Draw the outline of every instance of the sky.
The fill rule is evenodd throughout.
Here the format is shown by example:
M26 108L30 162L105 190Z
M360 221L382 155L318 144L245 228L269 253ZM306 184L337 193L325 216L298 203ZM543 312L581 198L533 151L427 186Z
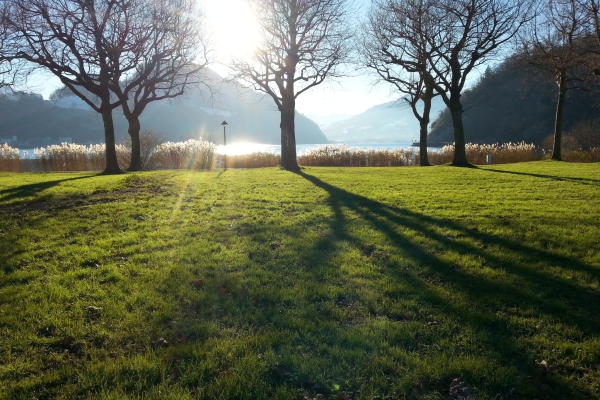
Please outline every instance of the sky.
M209 66L222 76L226 76L230 73L227 64L233 56L248 56L259 40L258 29L252 13L247 4L247 0L198 0L203 11L205 19L205 31L209 33L214 51L214 64ZM354 76L343 78L336 81L326 81L321 85L311 89L300 96L297 101L297 111L316 119L336 115L356 115L376 105L397 99L398 95L390 90L389 86L384 84L374 85L374 77L363 73L357 72L353 66L351 72ZM29 90L40 93L46 98L61 85L58 79L49 74L35 76L29 83ZM357 0L356 4L364 11L371 0Z
M356 115L378 104L394 100L398 97L396 93L390 93L389 87L385 85L373 86L374 78L363 74L359 75L352 69L353 76L334 81L326 81L322 84L302 94L297 101L297 110L306 115L323 117L337 114ZM258 29L246 0L200 0L206 19L208 31L212 33L212 38L215 49L215 58L218 64L212 67L221 75L228 75L228 69L226 65L233 56L248 56L259 40ZM363 10L370 4L370 0L360 0L355 3Z

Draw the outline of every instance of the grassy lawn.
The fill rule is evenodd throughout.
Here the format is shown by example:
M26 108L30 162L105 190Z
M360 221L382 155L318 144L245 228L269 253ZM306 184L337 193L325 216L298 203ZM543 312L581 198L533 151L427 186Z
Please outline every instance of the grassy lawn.
M478 399L592 399L600 396L600 164L539 162L466 169L448 167L368 169L305 168L300 175L272 169L201 173L168 171L111 176L84 174L0 174L0 398L5 399L396 399L444 399L473 394Z

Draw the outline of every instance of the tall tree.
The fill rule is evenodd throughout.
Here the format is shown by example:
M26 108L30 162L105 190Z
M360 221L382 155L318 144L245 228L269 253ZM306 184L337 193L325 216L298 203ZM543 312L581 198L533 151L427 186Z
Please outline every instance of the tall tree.
M123 113L128 122L128 132L131 138L132 151L129 171L139 171L142 167L140 148L140 117L147 105L152 102L181 96L191 86L203 84L210 88L206 79L201 74L209 64L207 38L202 29L202 15L197 12L197 2L193 0L145 0L137 5L144 8L135 15L139 18L131 22L132 33L127 39L132 45L127 47L131 50L129 56L135 66L132 72L119 82L112 81L111 89L120 101Z
M439 94L435 90L434 84L427 79L423 71L430 68L428 62L431 62L433 49L429 47L425 37L431 30L433 21L429 20L430 15L429 8L433 7L433 2L426 0L377 0L373 4L366 23L363 27L364 35L360 43L360 56L362 64L376 72L380 79L391 84L403 94L402 100L410 106L413 113L420 125L420 149L419 162L422 167L430 165L427 153L427 139L432 99ZM422 111L418 110L421 103Z
M593 27L583 3L579 0L549 0L541 6L531 24L523 36L524 49L528 57L529 63L536 67L550 72L555 77L558 90L557 97L554 131L554 139L552 155L552 159L562 161L562 130L565 100L568 91L577 88L582 87L585 80L583 68L589 49L586 42Z
M79 97L95 111L101 114L104 126L106 151L106 165L104 174L121 173L117 160L112 110L120 105L120 101L111 96L110 86L119 81L136 67L135 61L125 56L130 53L128 38L132 30L131 22L139 17L133 14L140 11L140 7L134 7L135 0L8 0L4 5L3 16L9 32L4 51L10 60L25 60L36 68L41 68L55 75L73 93Z
M434 2L432 7L428 8L428 20L437 22L428 26L432 29L420 33L421 37L427 44L430 51L427 55L427 63L421 63L420 71L428 82L434 86L448 107L452 117L455 143L455 152L452 164L458 166L470 166L466 156L464 127L462 117L464 111L461 100L462 93L469 75L473 70L497 56L503 45L513 39L522 26L531 19L532 2L528 0L524 1L506 0L443 0Z
M326 78L340 76L339 66L344 63L350 53L350 33L347 23L349 8L346 0L250 0L260 27L261 43L251 60L236 60L231 63L236 77L250 84L257 90L264 92L272 98L281 114L281 164L284 169L294 171L299 169L296 156L295 115L296 99L304 92L324 82Z

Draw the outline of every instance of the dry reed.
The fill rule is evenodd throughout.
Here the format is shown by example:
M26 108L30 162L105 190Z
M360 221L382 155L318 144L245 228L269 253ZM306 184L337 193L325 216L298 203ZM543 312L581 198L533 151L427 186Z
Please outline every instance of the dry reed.
M416 153L411 149L363 149L351 147L344 145L327 145L307 150L300 154L298 158L298 164L305 166L325 166L348 167L384 167L414 165Z
M243 155L227 155L227 168L254 168L275 167L280 165L280 156L277 154L266 152L257 152Z
M563 150L562 155L563 160L565 161L577 163L587 163L600 162L600 147L596 148L593 148L589 150L580 150L576 151L568 150Z
M156 158L156 163L163 169L182 169L205 170L209 170L213 168L216 148L215 144L204 140L189 140L185 142L166 142L156 147L154 154Z
M492 155L492 164L501 164L523 162L541 160L542 156L535 145L522 142L518 143L492 144L490 145L484 144L474 144L470 143L466 144L467 160L473 164L478 165L487 164L486 155ZM446 145L441 150L428 152L429 161L433 164L444 164L452 162L454 154L454 145Z
M7 144L0 144L0 171L5 172L19 172L21 169L21 158L19 153L19 149L13 148Z
M68 143L63 143L60 145L52 145L42 148L38 148L34 149L34 155L37 161L37 170L46 172L67 171L98 171L104 169L106 164L105 149L105 144L97 144L88 146ZM123 153L128 151L123 145L117 145L116 148L118 157L123 157Z

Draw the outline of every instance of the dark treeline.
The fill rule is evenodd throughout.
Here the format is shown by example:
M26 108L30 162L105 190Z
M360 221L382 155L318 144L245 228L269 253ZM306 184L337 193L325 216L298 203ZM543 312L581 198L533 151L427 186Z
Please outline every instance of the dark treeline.
M464 93L463 100L465 109L464 118L465 129L471 142L492 144L523 141L540 145L548 136L553 134L556 110L556 85L551 74L547 71L536 69L529 65L525 55L511 57L494 68L488 68L477 83ZM563 125L564 130L567 134L578 124L588 122L600 117L600 97L593 91L574 90L567 93ZM444 110L432 124L429 136L429 141L440 141L444 142L453 140L453 130L451 116L448 110Z

